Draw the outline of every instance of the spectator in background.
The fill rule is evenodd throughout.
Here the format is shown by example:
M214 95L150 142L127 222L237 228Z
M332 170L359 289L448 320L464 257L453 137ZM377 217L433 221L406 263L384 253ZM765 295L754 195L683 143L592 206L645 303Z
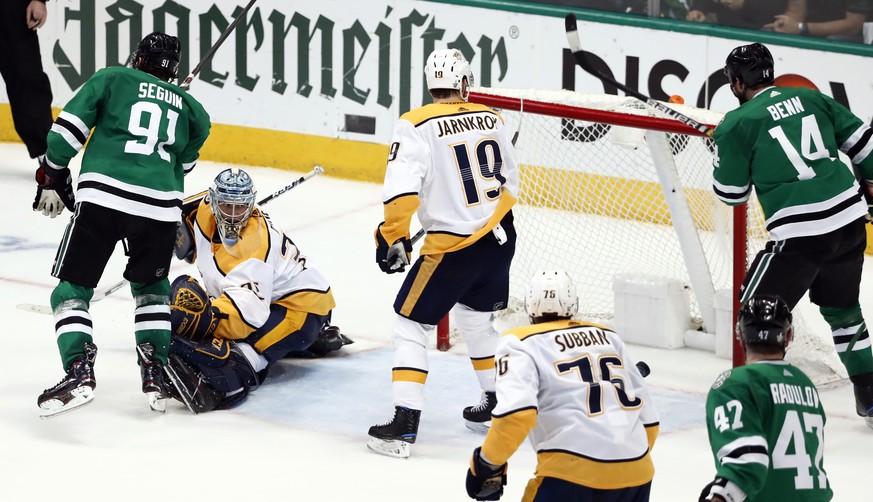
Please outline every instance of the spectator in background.
M771 29L775 32L808 36L855 42L862 42L862 33L863 25L873 12L873 0L846 0L845 15L838 19L816 22L805 17L794 17L789 14L777 15L774 21L765 27Z
M25 144L31 158L43 157L47 149L46 138L53 122L51 107L52 97L49 79L43 70L39 42L36 30L45 24L47 17L45 0L1 0L0 6L0 74L5 84L15 130Z
M765 29L766 25L773 23L775 18L780 15L784 15L794 19L805 19L806 13L806 0L691 0L686 20L694 22L700 22L751 29Z

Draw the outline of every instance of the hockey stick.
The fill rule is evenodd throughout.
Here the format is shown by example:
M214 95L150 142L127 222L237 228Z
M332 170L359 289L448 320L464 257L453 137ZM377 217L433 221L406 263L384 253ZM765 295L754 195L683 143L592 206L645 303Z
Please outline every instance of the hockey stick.
M104 289L96 291L92 297L90 303L98 302L117 291L129 283L126 279L124 279ZM48 315L52 315L53 312L50 306L31 304L27 303L25 304L18 304L16 307L21 310Z
M578 33L576 16L570 12L565 18L565 26L567 39L576 63L585 71L604 82L613 85L627 94L644 102L651 107L660 111L672 119L679 121L698 131L708 137L712 137L714 128L706 124L702 124L684 114L621 83L601 72L591 65L582 48Z
M316 165L312 170L290 184L257 202L258 205L263 205L277 197L294 188L300 184L308 180L325 172L322 166Z
M181 88L187 91L194 77L198 75L203 65L210 61L217 50L244 17L254 4L256 0L250 0L239 16L237 16L225 30L218 39L190 73L179 86Z

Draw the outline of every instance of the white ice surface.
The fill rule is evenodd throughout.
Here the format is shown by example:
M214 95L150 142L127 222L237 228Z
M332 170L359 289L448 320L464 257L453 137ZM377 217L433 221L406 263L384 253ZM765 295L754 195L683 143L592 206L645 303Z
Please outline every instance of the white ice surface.
M125 289L92 306L95 340L98 347L95 400L83 409L49 420L39 420L35 398L62 377L51 317L17 310L18 303L47 304L55 281L50 275L52 259L70 213L52 220L30 210L34 195L33 164L22 144L0 144L0 182L5 196L0 199L0 305L5 325L0 356L0 501L188 501L295 500L318 501L373 500L464 501L464 475L470 454L483 437L464 429L460 409L479 400L475 376L460 346L447 353L431 352L428 403L411 459L402 460L374 455L365 448L368 426L388 420L392 413L390 387L392 302L402 277L381 274L374 262L373 229L381 219L380 186L319 176L268 204L265 208L330 280L338 303L333 322L356 341L336 356L317 361L285 360L272 369L271 378L237 409L194 416L174 402L162 416L149 411L146 396L141 393L132 332L132 299ZM632 356L651 365L649 381L664 421L653 455L657 470L652 501L693 501L715 472L702 417L706 389L730 362L694 349L665 350L630 346ZM828 416L824 462L838 501L869 500L873 433L855 414L850 386L821 391ZM503 500L519 500L536 462L527 444L510 460L509 481ZM296 179L301 173L249 167L261 198ZM224 165L202 161L187 179L187 193L203 190ZM99 285L104 288L120 279L124 263L119 247ZM872 316L873 280L865 279L863 305ZM172 276L193 270L174 261Z

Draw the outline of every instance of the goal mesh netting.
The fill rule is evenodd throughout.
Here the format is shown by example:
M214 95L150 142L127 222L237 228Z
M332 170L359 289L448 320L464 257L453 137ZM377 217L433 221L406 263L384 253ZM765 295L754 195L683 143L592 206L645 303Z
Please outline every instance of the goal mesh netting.
M687 285L693 284L645 136L647 130L665 131L715 291L731 291L734 281L732 210L714 197L711 182L711 141L675 120L668 119L635 98L548 90L479 88L469 100L493 106L501 115L510 131L519 131L516 147L521 167L520 202L513 210L519 237L511 272L510 306L504 313L504 324L526 324L523 301L531 275L542 268L566 269L576 283L580 299L579 318L611 325L614 319L613 277L617 274L636 274L676 279ZM846 377L826 332L816 336L796 310L797 341L789 356L804 367L818 383L826 383ZM749 258L768 241L759 204L754 197L746 206ZM718 124L723 114L671 103L677 110L704 124ZM689 285L691 330L703 328L700 300ZM712 325L704 328L714 334Z

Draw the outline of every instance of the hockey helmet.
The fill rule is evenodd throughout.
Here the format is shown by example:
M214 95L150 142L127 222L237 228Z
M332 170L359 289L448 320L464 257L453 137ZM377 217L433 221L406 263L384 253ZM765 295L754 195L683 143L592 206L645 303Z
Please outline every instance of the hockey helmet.
M237 169L226 169L217 175L208 191L210 209L213 213L222 242L232 247L240 237L241 233L254 209L256 193L251 177L244 171Z
M774 79L774 60L769 50L762 43L755 43L737 47L731 51L726 60L724 73L732 87L737 76L747 87L753 87L759 84L772 84Z
M787 304L779 295L755 295L744 303L738 315L737 331L743 342L749 345L773 345L785 347L789 341L793 330L792 323L792 314Z
M465 102L469 95L469 90L474 84L474 77L469 64L459 49L436 49L428 56L424 70L428 89L451 89L461 91L461 97ZM467 82L465 87L461 84L465 78Z
M525 300L525 309L532 322L539 322L550 319L572 318L577 312L579 302L575 284L567 272L558 270L545 270L536 272L531 280Z
M158 32L153 32L143 38L138 45L132 57L133 67L168 82L177 78L181 52L181 44L177 37Z

